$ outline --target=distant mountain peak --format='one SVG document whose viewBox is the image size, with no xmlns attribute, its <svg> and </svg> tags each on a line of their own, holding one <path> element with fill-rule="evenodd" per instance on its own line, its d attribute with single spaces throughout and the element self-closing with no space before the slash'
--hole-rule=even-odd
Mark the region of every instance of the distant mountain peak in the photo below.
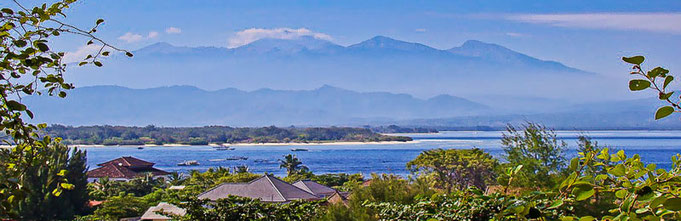
<svg viewBox="0 0 681 221">
<path fill-rule="evenodd" d="M 257 52 L 259 53 L 274 52 L 294 53 L 302 51 L 313 51 L 334 50 L 343 47 L 326 40 L 317 38 L 310 36 L 302 36 L 297 38 L 289 39 L 265 38 L 257 40 L 245 45 L 235 48 L 236 51 Z"/>
<path fill-rule="evenodd" d="M 428 46 L 422 44 L 398 40 L 384 36 L 379 35 L 372 38 L 356 44 L 349 46 L 349 48 L 356 49 L 384 49 L 404 51 L 438 51 L 438 50 Z"/>
</svg>

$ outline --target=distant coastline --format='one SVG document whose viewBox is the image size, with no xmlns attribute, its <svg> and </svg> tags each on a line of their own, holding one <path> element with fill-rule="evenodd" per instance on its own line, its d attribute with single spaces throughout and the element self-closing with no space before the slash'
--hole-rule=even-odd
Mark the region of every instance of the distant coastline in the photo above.
<svg viewBox="0 0 681 221">
<path fill-rule="evenodd" d="M 134 145 L 103 145 L 99 144 L 91 145 L 81 144 L 69 145 L 69 147 L 82 148 L 116 147 L 126 148 L 149 147 L 175 147 L 198 146 L 210 146 L 217 147 L 222 145 L 227 146 L 235 147 L 244 146 L 324 146 L 347 145 L 373 145 L 396 144 L 409 144 L 420 143 L 420 141 L 413 141 L 381 141 L 369 142 L 347 141 L 336 141 L 316 142 L 300 143 L 296 142 L 284 143 L 228 143 L 223 144 L 213 143 L 206 145 L 198 145 L 178 144 L 180 143 L 172 144 L 164 144 L 158 145 L 154 144 Z M 0 146 L 3 147 L 10 147 L 8 146 Z"/>
</svg>

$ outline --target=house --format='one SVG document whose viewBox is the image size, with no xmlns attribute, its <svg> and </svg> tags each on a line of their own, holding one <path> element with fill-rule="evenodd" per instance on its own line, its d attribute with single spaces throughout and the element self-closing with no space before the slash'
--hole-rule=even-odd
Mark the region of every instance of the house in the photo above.
<svg viewBox="0 0 681 221">
<path fill-rule="evenodd" d="M 321 198 L 325 198 L 332 195 L 337 192 L 336 190 L 318 183 L 310 180 L 302 180 L 294 183 L 292 185 L 304 190 L 307 192 L 312 193 L 312 194 Z"/>
<path fill-rule="evenodd" d="M 186 214 L 186 210 L 183 209 L 171 204 L 164 202 L 160 202 L 157 206 L 153 206 L 146 210 L 144 214 L 140 218 L 140 220 L 147 221 L 173 220 L 171 218 L 162 214 L 170 214 L 174 215 L 183 216 Z"/>
<path fill-rule="evenodd" d="M 157 169 L 153 167 L 154 163 L 149 162 L 129 156 L 125 157 L 121 157 L 113 160 L 98 164 L 99 168 L 94 169 L 87 172 L 88 180 L 90 182 L 94 182 L 101 178 L 107 177 L 112 180 L 120 180 L 125 181 L 140 177 L 150 173 L 155 177 L 165 176 L 171 174 L 165 171 Z"/>
<path fill-rule="evenodd" d="M 336 191 L 336 192 L 329 196 L 328 195 L 327 201 L 332 204 L 336 204 L 341 203 L 347 206 L 348 205 L 348 201 L 350 194 L 347 192 L 342 192 Z"/>
<path fill-rule="evenodd" d="M 325 198 L 316 195 L 301 188 L 288 183 L 273 176 L 269 175 L 265 175 L 247 183 L 224 183 L 199 195 L 198 199 L 207 199 L 214 201 L 218 199 L 225 198 L 231 195 L 256 199 L 265 202 L 285 203 L 295 200 L 317 200 Z"/>
</svg>

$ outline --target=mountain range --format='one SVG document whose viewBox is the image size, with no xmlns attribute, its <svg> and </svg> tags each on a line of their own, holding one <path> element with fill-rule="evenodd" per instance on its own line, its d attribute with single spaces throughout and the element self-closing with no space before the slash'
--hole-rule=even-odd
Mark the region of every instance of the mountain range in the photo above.
<svg viewBox="0 0 681 221">
<path fill-rule="evenodd" d="M 131 58 L 120 56 L 105 60 L 105 67 L 71 67 L 67 79 L 79 86 L 116 85 L 133 88 L 148 88 L 178 85 L 189 85 L 208 90 L 219 90 L 225 88 L 236 88 L 249 91 L 264 88 L 287 90 L 310 90 L 325 85 L 332 85 L 350 90 L 363 92 L 380 91 L 395 93 L 405 93 L 420 97 L 430 97 L 442 94 L 451 94 L 459 96 L 484 95 L 540 96 L 559 99 L 582 99 L 596 88 L 603 87 L 604 81 L 600 75 L 566 66 L 558 62 L 538 59 L 496 44 L 470 40 L 458 47 L 442 50 L 418 43 L 402 41 L 383 36 L 377 36 L 356 44 L 342 46 L 329 41 L 310 37 L 302 37 L 294 39 L 261 39 L 236 48 L 210 47 L 188 47 L 176 46 L 166 43 L 156 43 L 134 51 L 135 56 Z"/>
<path fill-rule="evenodd" d="M 397 125 L 409 127 L 456 128 L 460 129 L 481 127 L 502 128 L 509 123 L 538 122 L 554 128 L 569 129 L 640 129 L 645 128 L 666 129 L 679 128 L 678 119 L 673 117 L 660 121 L 653 120 L 652 115 L 661 102 L 654 98 L 569 105 L 556 111 L 538 112 L 518 112 L 510 113 L 460 97 L 440 95 L 423 100 L 410 95 L 384 92 L 357 92 L 336 87 L 325 85 L 314 90 L 279 90 L 265 89 L 246 91 L 231 88 L 209 91 L 190 86 L 177 86 L 142 89 L 133 89 L 117 86 L 95 86 L 78 88 L 70 91 L 65 99 L 43 96 L 27 97 L 24 101 L 36 115 L 35 122 L 70 125 L 114 125 L 137 126 L 153 125 L 162 126 L 196 126 L 215 125 L 238 126 L 330 126 Z"/>
</svg>

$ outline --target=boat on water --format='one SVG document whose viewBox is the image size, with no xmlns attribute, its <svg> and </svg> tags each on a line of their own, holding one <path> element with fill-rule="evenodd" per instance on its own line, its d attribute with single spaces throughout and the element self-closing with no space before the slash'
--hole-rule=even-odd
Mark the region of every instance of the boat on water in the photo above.
<svg viewBox="0 0 681 221">
<path fill-rule="evenodd" d="M 216 162 L 225 161 L 225 159 L 209 159 L 210 162 Z"/>
<path fill-rule="evenodd" d="M 233 156 L 225 158 L 225 160 L 247 160 L 248 158 L 249 157 L 239 156 Z"/>
<path fill-rule="evenodd" d="M 291 151 L 310 151 L 308 149 L 302 148 L 292 148 Z"/>
<path fill-rule="evenodd" d="M 235 148 L 231 147 L 216 147 L 215 149 L 219 151 L 228 150 L 235 150 Z"/>
<path fill-rule="evenodd" d="M 265 159 L 257 159 L 253 161 L 256 163 L 272 163 L 273 161 Z"/>
<path fill-rule="evenodd" d="M 188 161 L 184 161 L 177 164 L 177 166 L 194 166 L 199 165 L 198 161 L 194 160 L 190 160 Z"/>
<path fill-rule="evenodd" d="M 145 148 L 141 146 L 136 148 L 139 149 L 140 149 L 140 150 Z"/>
</svg>

